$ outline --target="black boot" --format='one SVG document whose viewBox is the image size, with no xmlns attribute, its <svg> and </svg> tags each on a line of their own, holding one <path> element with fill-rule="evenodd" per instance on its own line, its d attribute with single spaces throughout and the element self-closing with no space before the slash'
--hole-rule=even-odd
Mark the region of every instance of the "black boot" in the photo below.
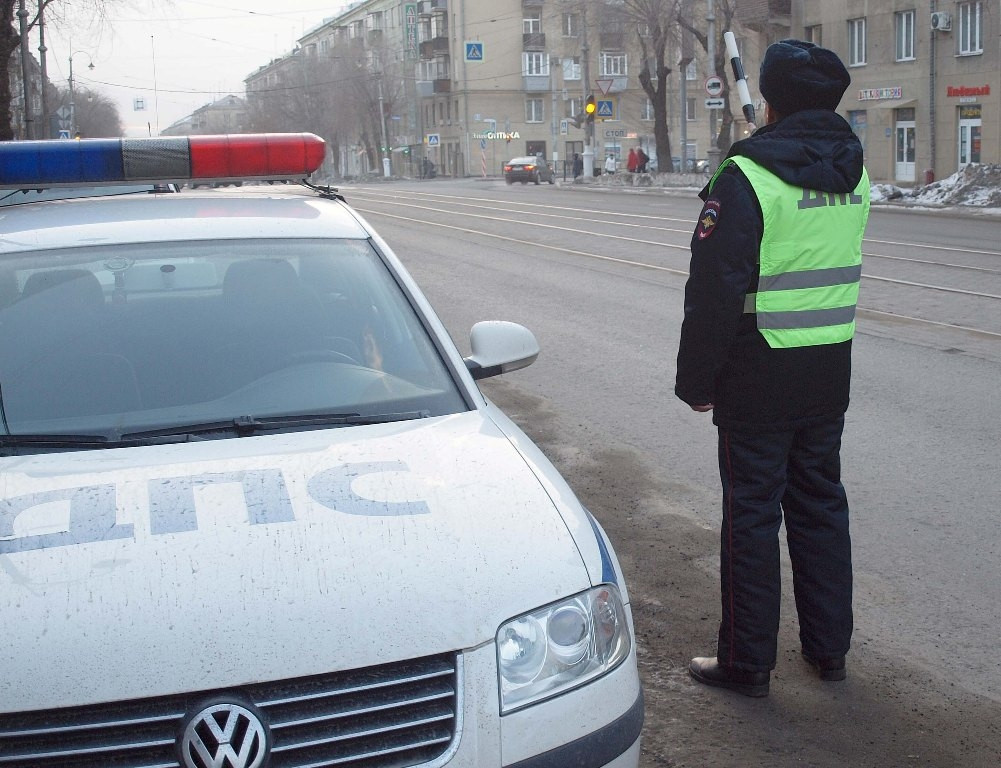
<svg viewBox="0 0 1001 768">
<path fill-rule="evenodd" d="M 689 669 L 690 675 L 697 681 L 707 685 L 729 689 L 750 697 L 762 697 L 768 695 L 770 674 L 766 671 L 762 672 L 749 672 L 725 667 L 719 664 L 716 658 L 697 657 L 691 661 Z"/>
<path fill-rule="evenodd" d="M 803 651 L 802 655 L 805 661 L 813 667 L 819 674 L 821 680 L 826 681 L 841 681 L 846 679 L 845 656 L 830 658 L 815 658 Z"/>
</svg>

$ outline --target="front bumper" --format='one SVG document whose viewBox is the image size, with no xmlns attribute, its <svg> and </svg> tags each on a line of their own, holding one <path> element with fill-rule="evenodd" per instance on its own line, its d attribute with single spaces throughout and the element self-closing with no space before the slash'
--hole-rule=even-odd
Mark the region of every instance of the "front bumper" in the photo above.
<svg viewBox="0 0 1001 768">
<path fill-rule="evenodd" d="M 641 692 L 629 710 L 611 723 L 579 739 L 530 758 L 525 759 L 513 764 L 506 764 L 503 768 L 564 768 L 569 765 L 578 768 L 625 768 L 638 765 L 640 738 L 644 717 L 644 700 Z"/>
</svg>

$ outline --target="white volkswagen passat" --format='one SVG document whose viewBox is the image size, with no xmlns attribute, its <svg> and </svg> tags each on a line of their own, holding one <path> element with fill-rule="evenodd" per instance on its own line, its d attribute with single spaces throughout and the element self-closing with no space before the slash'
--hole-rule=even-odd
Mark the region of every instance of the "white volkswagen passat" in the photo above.
<svg viewBox="0 0 1001 768">
<path fill-rule="evenodd" d="M 67 142 L 22 142 L 0 145 L 0 485 L 0 767 L 252 768 L 421 766 L 636 768 L 643 712 L 628 594 L 609 539 L 539 450 L 478 389 L 475 380 L 527 366 L 539 352 L 533 335 L 521 326 L 492 320 L 472 327 L 469 357 L 462 358 L 424 297 L 386 243 L 332 189 L 249 185 L 253 180 L 304 179 L 323 162 L 325 147 L 316 136 L 298 134 Z M 165 182 L 246 182 L 240 189 L 169 192 Z"/>
</svg>

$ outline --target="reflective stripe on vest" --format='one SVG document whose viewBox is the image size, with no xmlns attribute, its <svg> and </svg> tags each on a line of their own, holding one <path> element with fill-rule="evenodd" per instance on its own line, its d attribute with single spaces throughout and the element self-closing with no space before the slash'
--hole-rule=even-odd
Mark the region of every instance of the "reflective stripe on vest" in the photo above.
<svg viewBox="0 0 1001 768">
<path fill-rule="evenodd" d="M 751 184 L 761 204 L 764 227 L 760 249 L 758 291 L 745 297 L 744 312 L 756 314 L 757 327 L 772 348 L 811 346 L 843 342 L 852 339 L 861 271 L 861 244 L 869 209 L 869 181 L 866 172 L 851 194 L 816 192 L 789 185 L 747 157 L 735 156 L 724 161 L 719 170 L 729 163 L 737 164 Z"/>
</svg>

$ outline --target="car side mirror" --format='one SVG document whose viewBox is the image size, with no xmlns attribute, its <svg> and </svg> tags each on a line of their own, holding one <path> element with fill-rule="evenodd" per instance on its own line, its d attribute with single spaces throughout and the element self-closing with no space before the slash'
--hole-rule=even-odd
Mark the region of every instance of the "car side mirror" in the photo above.
<svg viewBox="0 0 1001 768">
<path fill-rule="evenodd" d="M 504 321 L 483 321 L 475 324 L 470 331 L 470 341 L 471 355 L 463 359 L 474 380 L 480 380 L 526 367 L 536 360 L 540 350 L 537 340 L 532 332 L 520 324 Z"/>
</svg>

